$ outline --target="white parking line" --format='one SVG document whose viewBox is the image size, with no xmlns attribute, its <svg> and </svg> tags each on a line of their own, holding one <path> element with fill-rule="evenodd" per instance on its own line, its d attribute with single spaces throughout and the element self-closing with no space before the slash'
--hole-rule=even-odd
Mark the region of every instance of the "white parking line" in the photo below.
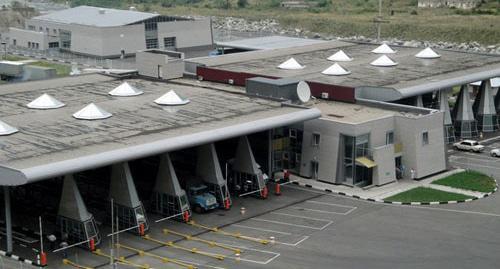
<svg viewBox="0 0 500 269">
<path fill-rule="evenodd" d="M 233 259 L 235 260 L 239 259 L 240 261 L 244 261 L 258 264 L 265 265 L 269 263 L 275 259 L 280 256 L 280 253 L 273 252 L 269 251 L 261 250 L 234 245 L 227 244 L 223 244 L 228 246 L 246 250 L 249 250 L 257 252 L 269 254 L 273 255 L 274 256 L 270 258 L 265 261 L 261 261 L 244 258 L 238 258 L 230 256 L 226 256 L 225 258 Z"/>
<path fill-rule="evenodd" d="M 301 207 L 297 207 L 293 206 L 295 207 L 290 207 L 288 208 L 298 209 L 302 211 L 308 211 L 320 213 L 327 214 L 345 215 L 348 215 L 344 212 L 339 212 L 329 211 L 313 209 Z M 349 210 L 348 212 L 350 213 Z"/>
<path fill-rule="evenodd" d="M 308 200 L 305 202 L 319 204 L 323 205 L 327 205 L 341 207 L 355 209 L 356 207 L 344 205 L 333 203 L 322 202 L 313 200 Z"/>
<path fill-rule="evenodd" d="M 317 221 L 330 222 L 331 220 L 315 218 L 308 217 L 297 215 L 284 213 L 276 212 L 270 212 L 270 214 L 279 215 L 294 217 L 299 218 L 313 220 Z"/>
<path fill-rule="evenodd" d="M 239 227 L 245 229 L 250 229 L 265 232 L 275 233 L 285 235 L 295 235 L 291 233 L 290 233 L 272 230 L 259 228 L 257 227 L 252 227 L 243 225 L 235 224 L 234 224 L 230 226 L 232 226 Z M 280 244 L 290 246 L 297 246 L 304 241 L 310 237 L 308 236 L 302 235 L 300 240 L 294 243 L 290 243 L 279 241 L 274 241 L 278 244 Z"/>
<path fill-rule="evenodd" d="M 315 227 L 311 226 L 294 224 L 278 221 L 270 220 L 259 218 L 252 218 L 252 220 L 260 221 L 265 222 L 273 223 L 282 225 L 298 227 L 302 228 L 306 228 L 316 230 L 322 230 L 332 223 L 334 222 L 332 221 L 323 227 Z"/>
<path fill-rule="evenodd" d="M 269 232 L 274 233 L 286 235 L 292 235 L 292 233 L 284 232 L 273 230 L 265 229 L 254 227 L 247 226 L 238 224 L 232 224 L 231 226 L 243 228 L 256 230 L 265 232 Z"/>
</svg>

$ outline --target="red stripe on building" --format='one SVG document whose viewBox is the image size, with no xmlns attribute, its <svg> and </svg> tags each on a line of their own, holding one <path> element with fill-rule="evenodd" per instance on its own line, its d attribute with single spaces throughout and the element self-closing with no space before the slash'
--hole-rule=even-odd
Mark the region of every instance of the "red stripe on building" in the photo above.
<svg viewBox="0 0 500 269">
<path fill-rule="evenodd" d="M 197 66 L 197 76 L 203 79 L 203 80 L 217 82 L 231 84 L 239 86 L 245 86 L 247 79 L 255 77 L 264 77 L 273 79 L 277 79 L 278 77 L 267 76 L 249 73 L 224 70 L 213 68 Z M 346 102 L 355 103 L 355 92 L 354 88 L 307 81 L 311 89 L 311 94 L 320 99 L 324 93 L 328 94 L 328 98 L 326 99 Z"/>
</svg>

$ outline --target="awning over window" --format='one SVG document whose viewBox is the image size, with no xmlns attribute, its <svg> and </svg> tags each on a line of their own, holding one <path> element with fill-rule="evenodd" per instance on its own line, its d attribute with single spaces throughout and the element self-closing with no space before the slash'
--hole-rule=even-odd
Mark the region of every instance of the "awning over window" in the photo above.
<svg viewBox="0 0 500 269">
<path fill-rule="evenodd" d="M 359 157 L 355 159 L 357 164 L 360 164 L 366 167 L 367 168 L 372 168 L 378 165 L 372 160 L 366 157 Z"/>
</svg>

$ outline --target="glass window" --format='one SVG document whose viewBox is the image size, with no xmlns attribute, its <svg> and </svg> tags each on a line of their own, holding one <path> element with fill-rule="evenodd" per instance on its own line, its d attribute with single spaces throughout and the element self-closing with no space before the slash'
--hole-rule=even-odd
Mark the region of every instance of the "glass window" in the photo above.
<svg viewBox="0 0 500 269">
<path fill-rule="evenodd" d="M 151 39 L 146 39 L 146 47 L 147 49 L 158 48 L 158 40 L 157 38 L 153 38 Z"/>
<path fill-rule="evenodd" d="M 393 144 L 394 144 L 394 131 L 390 131 L 386 133 L 386 145 Z"/>
<path fill-rule="evenodd" d="M 426 131 L 422 133 L 422 144 L 424 145 L 428 145 L 429 143 L 429 135 L 427 131 Z"/>
<path fill-rule="evenodd" d="M 312 139 L 312 145 L 315 146 L 319 146 L 320 140 L 320 134 L 314 133 Z"/>
<path fill-rule="evenodd" d="M 297 138 L 297 130 L 293 128 L 290 128 L 289 131 L 289 137 L 292 138 Z"/>
<path fill-rule="evenodd" d="M 175 49 L 176 47 L 176 37 L 165 37 L 164 40 L 164 48 L 167 49 Z"/>
</svg>

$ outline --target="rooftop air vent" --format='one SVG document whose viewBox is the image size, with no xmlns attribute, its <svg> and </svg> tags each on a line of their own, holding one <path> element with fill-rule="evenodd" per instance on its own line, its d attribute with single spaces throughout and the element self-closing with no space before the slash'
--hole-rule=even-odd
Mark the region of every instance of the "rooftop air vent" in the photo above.
<svg viewBox="0 0 500 269">
<path fill-rule="evenodd" d="M 278 68 L 283 69 L 290 70 L 294 70 L 303 69 L 305 66 L 302 65 L 297 62 L 294 58 L 290 58 L 290 59 L 284 62 L 278 66 Z"/>
<path fill-rule="evenodd" d="M 415 55 L 415 57 L 425 59 L 432 59 L 441 57 L 441 55 L 440 55 L 433 50 L 429 47 L 426 48 Z"/>
<path fill-rule="evenodd" d="M 44 94 L 40 96 L 28 104 L 27 105 L 28 108 L 37 109 L 54 109 L 59 108 L 65 106 L 65 104 L 56 99 L 50 95 L 45 93 Z"/>
<path fill-rule="evenodd" d="M 0 121 L 0 136 L 3 136 L 12 134 L 18 132 L 18 129 L 9 125 L 6 123 L 2 121 Z"/>
<path fill-rule="evenodd" d="M 337 52 L 329 57 L 328 60 L 338 62 L 346 62 L 354 60 L 346 54 L 343 50 L 341 50 Z"/>
<path fill-rule="evenodd" d="M 343 67 L 337 63 L 336 63 L 331 66 L 323 71 L 322 70 L 322 74 L 327 75 L 338 76 L 347 75 L 351 73 L 351 72 Z"/>
<path fill-rule="evenodd" d="M 115 96 L 125 97 L 130 96 L 135 96 L 143 94 L 143 91 L 140 90 L 132 86 L 127 82 L 123 82 L 123 83 L 109 92 L 110 95 Z"/>
<path fill-rule="evenodd" d="M 155 100 L 154 102 L 161 105 L 183 105 L 188 103 L 191 101 L 188 99 L 186 99 L 179 96 L 174 90 L 170 90 L 170 91 Z"/>
<path fill-rule="evenodd" d="M 381 45 L 373 50 L 372 49 L 372 53 L 379 54 L 393 54 L 397 52 L 393 50 L 393 49 L 386 44 L 385 43 Z"/>
<path fill-rule="evenodd" d="M 73 117 L 78 118 L 76 119 L 91 120 L 104 119 L 108 118 L 112 116 L 112 114 L 104 110 L 93 103 L 91 103 L 77 112 L 73 114 Z"/>
<path fill-rule="evenodd" d="M 370 65 L 374 66 L 385 67 L 389 67 L 397 65 L 398 63 L 393 60 L 389 57 L 385 55 L 383 55 L 378 58 L 370 63 Z"/>
</svg>

